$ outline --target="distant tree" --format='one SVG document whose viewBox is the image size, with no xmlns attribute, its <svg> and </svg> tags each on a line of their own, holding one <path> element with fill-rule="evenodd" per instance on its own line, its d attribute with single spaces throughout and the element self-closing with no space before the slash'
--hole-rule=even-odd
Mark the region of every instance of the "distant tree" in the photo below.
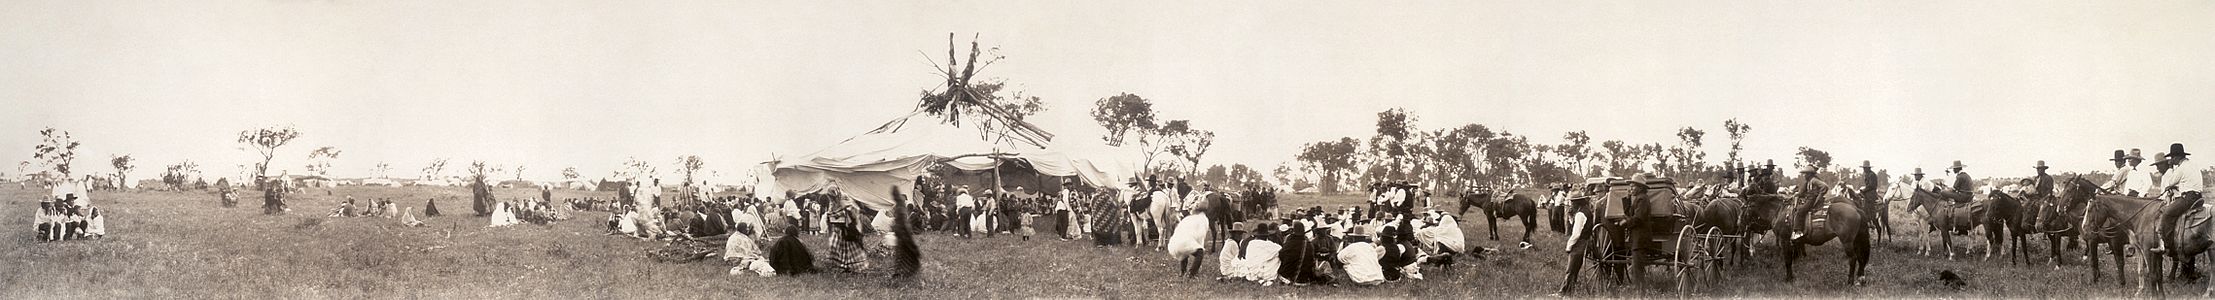
<svg viewBox="0 0 2215 300">
<path fill-rule="evenodd" d="M 636 181 L 644 177 L 650 176 L 657 171 L 647 162 L 635 158 L 631 158 L 624 163 L 622 168 L 617 169 L 613 177 L 622 178 L 627 181 Z"/>
<path fill-rule="evenodd" d="M 562 170 L 561 174 L 565 180 L 566 179 L 573 180 L 582 177 L 575 167 L 567 167 Z"/>
<path fill-rule="evenodd" d="M 1243 164 L 1234 164 L 1229 168 L 1228 179 L 1231 184 L 1237 185 L 1243 188 L 1256 188 L 1268 185 L 1262 174 L 1257 170 Z"/>
<path fill-rule="evenodd" d="M 302 135 L 302 133 L 288 125 L 280 127 L 270 127 L 259 129 L 241 131 L 236 142 L 252 147 L 257 150 L 262 157 L 262 161 L 254 166 L 254 176 L 267 176 L 269 164 L 275 156 L 276 151 Z"/>
<path fill-rule="evenodd" d="M 1182 160 L 1185 165 L 1189 166 L 1190 173 L 1198 173 L 1201 160 L 1212 145 L 1215 136 L 1214 132 L 1192 128 L 1188 120 L 1176 120 L 1165 123 L 1157 134 L 1167 140 L 1169 145 L 1168 151 Z"/>
<path fill-rule="evenodd" d="M 310 163 L 306 167 L 309 172 L 316 175 L 328 178 L 332 167 L 333 162 L 337 159 L 341 151 L 334 147 L 328 146 L 324 146 L 311 151 L 308 156 Z"/>
<path fill-rule="evenodd" d="M 1740 155 L 1742 149 L 1742 143 L 1746 134 L 1753 130 L 1752 126 L 1739 122 L 1734 118 L 1725 121 L 1724 128 L 1731 142 L 1729 151 L 1727 157 L 1727 162 L 1737 164 L 1743 162 Z"/>
<path fill-rule="evenodd" d="M 1599 158 L 1605 158 L 1606 176 L 1613 176 L 1617 177 L 1624 176 L 1622 173 L 1622 159 L 1625 154 L 1623 141 L 1615 140 L 1601 142 L 1597 153 L 1604 154 Z"/>
<path fill-rule="evenodd" d="M 52 128 L 47 128 L 38 132 L 44 138 L 41 144 L 34 146 L 34 158 L 40 160 L 48 170 L 39 172 L 43 180 L 67 179 L 72 177 L 72 164 L 76 154 L 75 149 L 81 145 L 66 131 L 62 131 Z M 49 171 L 55 174 L 46 175 Z"/>
<path fill-rule="evenodd" d="M 1801 162 L 1815 167 L 1819 170 L 1826 170 L 1831 165 L 1832 159 L 1831 154 L 1825 151 L 1803 146 L 1798 148 L 1797 155 Z"/>
<path fill-rule="evenodd" d="M 1097 100 L 1091 114 L 1096 122 L 1108 131 L 1101 137 L 1107 145 L 1119 147 L 1128 144 L 1137 144 L 1142 156 L 1142 171 L 1151 170 L 1156 156 L 1167 152 L 1167 145 L 1158 134 L 1162 132 L 1162 124 L 1158 123 L 1151 101 L 1140 96 L 1126 93 Z"/>
<path fill-rule="evenodd" d="M 1208 167 L 1204 173 L 1201 173 L 1200 179 L 1205 182 L 1220 185 L 1230 185 L 1230 175 L 1227 167 L 1220 165 L 1213 165 Z"/>
<path fill-rule="evenodd" d="M 115 176 L 118 188 L 129 188 L 129 182 L 127 179 L 128 173 L 135 169 L 134 160 L 130 154 L 118 156 L 111 156 L 111 164 L 117 172 Z"/>
<path fill-rule="evenodd" d="M 514 180 L 519 181 L 523 181 L 523 175 L 528 166 L 521 164 L 515 166 L 513 171 L 514 175 Z"/>
<path fill-rule="evenodd" d="M 1563 137 L 1564 144 L 1556 147 L 1556 150 L 1563 159 L 1569 162 L 1568 168 L 1581 173 L 1584 169 L 1585 163 L 1591 156 L 1591 150 L 1589 146 L 1591 139 L 1589 135 L 1583 130 L 1566 132 Z"/>
<path fill-rule="evenodd" d="M 372 173 L 379 178 L 389 178 L 389 173 L 391 169 L 391 164 L 384 162 L 379 162 L 371 169 Z"/>
<path fill-rule="evenodd" d="M 190 160 L 188 160 L 175 164 L 166 166 L 161 179 L 163 183 L 175 188 L 181 188 L 187 185 L 189 180 L 193 180 L 198 172 L 198 165 Z"/>
<path fill-rule="evenodd" d="M 1321 191 L 1325 193 L 1336 193 L 1349 176 L 1353 176 L 1355 171 L 1359 170 L 1356 159 L 1356 153 L 1360 143 L 1352 138 L 1348 137 L 1333 141 L 1325 141 L 1306 144 L 1295 160 L 1302 162 L 1302 168 L 1316 174 L 1319 178 Z"/>
<path fill-rule="evenodd" d="M 1687 177 L 1706 171 L 1706 152 L 1703 150 L 1705 131 L 1686 126 L 1678 130 L 1677 135 L 1679 139 L 1679 150 L 1670 151 L 1675 156 L 1677 169 L 1677 177 Z"/>
<path fill-rule="evenodd" d="M 436 158 L 425 167 L 422 170 L 422 179 L 427 180 L 436 180 L 443 176 L 443 171 L 450 159 L 446 158 Z"/>
<path fill-rule="evenodd" d="M 1393 108 L 1377 113 L 1376 130 L 1376 135 L 1370 138 L 1369 143 L 1368 155 L 1384 166 L 1379 175 L 1387 179 L 1404 177 L 1405 171 L 1404 162 L 1409 153 L 1407 143 L 1416 130 L 1414 125 L 1417 118 L 1402 108 Z"/>
<path fill-rule="evenodd" d="M 690 186 L 696 181 L 698 173 L 704 168 L 704 162 L 698 155 L 687 155 L 678 157 L 675 162 L 678 172 L 685 181 L 684 186 Z"/>
</svg>

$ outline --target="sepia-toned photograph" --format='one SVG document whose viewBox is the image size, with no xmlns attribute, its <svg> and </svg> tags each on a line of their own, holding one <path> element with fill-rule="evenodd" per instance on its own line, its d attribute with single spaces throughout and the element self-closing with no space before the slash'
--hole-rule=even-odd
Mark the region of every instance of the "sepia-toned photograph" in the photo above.
<svg viewBox="0 0 2215 300">
<path fill-rule="evenodd" d="M 0 214 L 18 229 L 0 233 L 0 299 L 1880 299 L 2131 299 L 2215 297 L 2215 210 L 2215 167 L 2196 161 L 2215 141 L 2215 1 L 1067 1 L 558 1 L 294 0 L 123 1 L 0 1 L 0 180 Z"/>
</svg>

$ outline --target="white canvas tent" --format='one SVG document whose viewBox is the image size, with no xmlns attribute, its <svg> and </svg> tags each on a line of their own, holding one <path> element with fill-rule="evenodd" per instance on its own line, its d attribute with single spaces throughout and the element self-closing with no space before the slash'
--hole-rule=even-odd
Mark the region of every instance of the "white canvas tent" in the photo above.
<svg viewBox="0 0 2215 300">
<path fill-rule="evenodd" d="M 927 173 L 930 167 L 941 163 L 964 170 L 992 170 L 1003 160 L 1023 160 L 1043 175 L 1075 177 L 1085 184 L 1102 187 L 1117 186 L 1118 179 L 1131 178 L 1136 160 L 1125 158 L 1124 151 L 1088 140 L 1071 143 L 1033 143 L 1028 141 L 1045 139 L 1019 139 L 987 133 L 972 127 L 985 122 L 966 122 L 956 125 L 917 112 L 895 120 L 877 129 L 808 155 L 796 159 L 765 162 L 754 170 L 757 178 L 769 179 L 756 186 L 757 195 L 782 198 L 786 190 L 804 193 L 818 191 L 833 185 L 839 186 L 842 193 L 874 209 L 890 209 L 892 204 L 890 191 L 896 187 L 903 192 L 912 191 L 915 178 Z"/>
</svg>

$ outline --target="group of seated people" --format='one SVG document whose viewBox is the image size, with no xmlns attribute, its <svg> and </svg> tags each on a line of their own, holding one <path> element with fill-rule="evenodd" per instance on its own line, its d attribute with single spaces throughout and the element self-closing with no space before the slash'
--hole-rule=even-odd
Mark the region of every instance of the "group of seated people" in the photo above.
<svg viewBox="0 0 2215 300">
<path fill-rule="evenodd" d="M 103 238 L 106 233 L 105 219 L 100 210 L 81 201 L 72 193 L 61 199 L 50 199 L 40 202 L 40 209 L 35 217 L 35 232 L 40 241 L 54 241 Z"/>
<path fill-rule="evenodd" d="M 491 227 L 501 227 L 526 223 L 540 225 L 545 225 L 568 219 L 567 215 L 556 210 L 549 200 L 543 199 L 526 199 L 518 201 L 501 201 L 496 203 L 492 216 Z"/>
<path fill-rule="evenodd" d="M 1298 285 L 1329 284 L 1338 280 L 1332 276 L 1342 270 L 1346 281 L 1360 285 L 1372 285 L 1405 279 L 1422 279 L 1421 263 L 1451 267 L 1456 256 L 1467 251 L 1457 222 L 1452 215 L 1432 211 L 1419 214 L 1389 214 L 1388 219 L 1363 219 L 1359 209 L 1343 209 L 1337 212 L 1325 212 L 1318 208 L 1297 210 L 1288 218 L 1256 225 L 1249 231 L 1243 222 L 1230 224 L 1227 238 L 1221 240 L 1216 259 L 1222 281 L 1236 280 L 1251 281 L 1266 286 L 1281 284 Z M 1194 243 L 1185 223 L 1193 221 L 1196 215 L 1179 222 L 1179 230 L 1171 236 L 1171 256 L 1191 261 L 1182 271 L 1187 276 L 1196 276 L 1204 256 L 1191 246 L 1177 247 Z"/>
<path fill-rule="evenodd" d="M 344 201 L 334 208 L 329 217 L 364 217 L 397 218 L 400 214 L 400 210 L 393 202 L 388 199 L 381 198 L 370 200 L 365 208 L 356 205 L 356 200 L 351 196 L 347 196 Z"/>
</svg>

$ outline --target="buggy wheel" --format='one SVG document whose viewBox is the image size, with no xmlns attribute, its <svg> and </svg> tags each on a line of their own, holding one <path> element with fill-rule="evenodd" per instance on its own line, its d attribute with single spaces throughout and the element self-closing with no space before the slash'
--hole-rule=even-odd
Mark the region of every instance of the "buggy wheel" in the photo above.
<svg viewBox="0 0 2215 300">
<path fill-rule="evenodd" d="M 1693 267 L 1704 259 L 1700 253 L 1702 249 L 1697 249 L 1703 244 L 1695 241 L 1694 236 L 1697 231 L 1692 225 L 1686 225 L 1678 228 L 1678 233 L 1672 249 L 1675 253 L 1670 264 L 1676 279 L 1676 290 L 1679 297 L 1688 297 L 1692 294 L 1693 288 L 1698 281 L 1695 277 L 1700 274 Z"/>
</svg>

